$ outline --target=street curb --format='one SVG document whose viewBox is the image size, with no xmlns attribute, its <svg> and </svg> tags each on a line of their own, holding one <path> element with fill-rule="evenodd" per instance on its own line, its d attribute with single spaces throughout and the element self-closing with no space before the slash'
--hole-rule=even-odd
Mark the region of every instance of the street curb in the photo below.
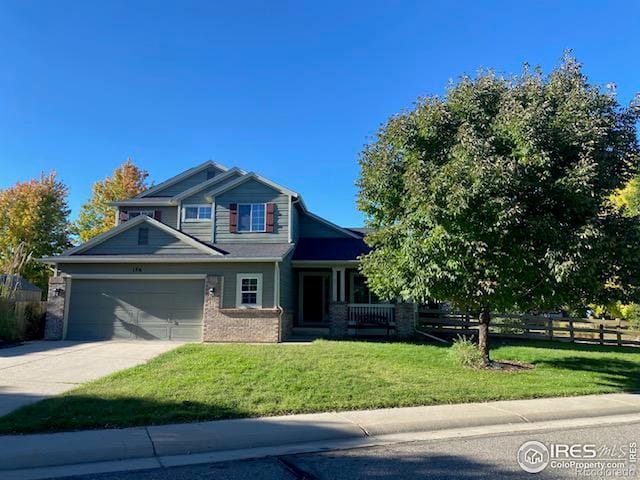
<svg viewBox="0 0 640 480">
<path fill-rule="evenodd" d="M 218 421 L 200 423 L 46 434 L 0 436 L 0 472 L 4 471 L 124 460 L 174 457 L 178 456 L 299 445 L 317 442 L 372 440 L 380 437 L 415 433 L 501 425 L 536 423 L 548 421 L 633 414 L 640 414 L 640 394 L 610 394 L 606 395 L 431 406 L 299 415 Z"/>
</svg>

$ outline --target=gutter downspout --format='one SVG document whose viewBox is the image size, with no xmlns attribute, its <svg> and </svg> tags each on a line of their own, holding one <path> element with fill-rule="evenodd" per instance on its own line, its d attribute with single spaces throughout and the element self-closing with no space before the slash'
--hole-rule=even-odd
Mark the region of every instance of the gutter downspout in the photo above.
<svg viewBox="0 0 640 480">
<path fill-rule="evenodd" d="M 284 311 L 280 303 L 280 270 L 279 261 L 274 262 L 274 305 L 278 312 L 278 343 L 281 343 L 283 340 L 283 315 Z"/>
</svg>

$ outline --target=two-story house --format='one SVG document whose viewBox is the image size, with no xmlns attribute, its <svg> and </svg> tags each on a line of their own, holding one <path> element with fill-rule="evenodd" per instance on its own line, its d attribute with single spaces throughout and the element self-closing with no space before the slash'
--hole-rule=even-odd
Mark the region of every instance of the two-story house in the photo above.
<svg viewBox="0 0 640 480">
<path fill-rule="evenodd" d="M 363 312 L 378 322 L 396 325 L 399 305 L 379 304 L 368 289 L 365 280 L 357 271 L 358 257 L 368 251 L 361 229 L 344 228 L 309 212 L 300 194 L 254 173 L 208 161 L 153 187 L 134 198 L 116 202 L 116 227 L 58 256 L 41 259 L 55 267 L 55 275 L 50 279 L 46 331 L 46 339 L 154 339 L 200 341 L 278 342 L 294 334 L 345 336 L 349 333 L 349 321 L 363 317 Z"/>
</svg>

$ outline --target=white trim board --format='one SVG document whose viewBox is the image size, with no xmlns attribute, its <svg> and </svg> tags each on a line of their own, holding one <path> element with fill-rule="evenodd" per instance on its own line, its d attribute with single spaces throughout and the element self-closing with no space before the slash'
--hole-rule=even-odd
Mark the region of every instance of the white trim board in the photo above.
<svg viewBox="0 0 640 480">
<path fill-rule="evenodd" d="M 121 233 L 142 223 L 147 223 L 152 226 L 164 231 L 187 244 L 209 255 L 223 256 L 220 252 L 206 246 L 183 233 L 145 215 L 140 215 L 132 220 L 122 223 L 108 231 L 91 239 L 87 242 L 64 252 L 62 256 L 72 256 L 87 250 L 106 241 L 107 240 Z"/>
<path fill-rule="evenodd" d="M 209 160 L 197 166 L 187 170 L 149 189 L 134 198 L 142 198 L 150 196 L 152 194 L 179 182 L 210 167 L 214 167 L 226 172 L 228 168 L 211 160 Z"/>
<path fill-rule="evenodd" d="M 278 261 L 282 261 L 282 257 L 229 257 L 221 255 L 202 256 L 164 257 L 161 255 L 137 256 L 99 255 L 79 255 L 75 256 L 69 256 L 47 257 L 39 259 L 40 262 L 48 264 L 80 264 L 84 263 L 89 264 L 112 263 L 217 263 L 221 262 L 234 263 L 269 263 Z"/>
<path fill-rule="evenodd" d="M 204 280 L 207 275 L 205 274 L 63 274 L 62 277 L 66 278 L 70 278 L 74 280 L 143 280 Z"/>
</svg>

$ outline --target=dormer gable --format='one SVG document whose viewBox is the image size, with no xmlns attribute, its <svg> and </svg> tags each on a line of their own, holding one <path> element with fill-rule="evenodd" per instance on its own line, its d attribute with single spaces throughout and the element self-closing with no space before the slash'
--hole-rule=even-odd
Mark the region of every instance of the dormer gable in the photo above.
<svg viewBox="0 0 640 480">
<path fill-rule="evenodd" d="M 175 197 L 183 192 L 199 185 L 227 172 L 229 168 L 210 160 L 200 165 L 187 170 L 151 188 L 137 196 L 136 198 L 163 197 Z"/>
</svg>

